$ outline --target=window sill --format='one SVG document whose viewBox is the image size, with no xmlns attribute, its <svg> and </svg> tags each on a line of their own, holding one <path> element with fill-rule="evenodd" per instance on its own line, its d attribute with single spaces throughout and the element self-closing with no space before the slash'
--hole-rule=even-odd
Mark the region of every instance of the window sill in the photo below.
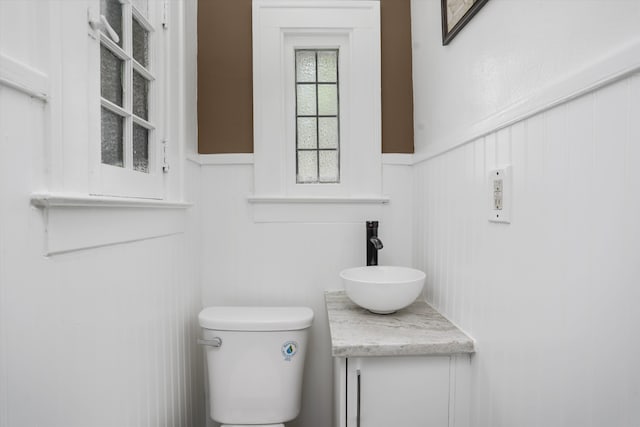
<svg viewBox="0 0 640 427">
<path fill-rule="evenodd" d="M 386 196 L 374 197 L 282 197 L 260 196 L 254 196 L 250 195 L 247 199 L 249 203 L 256 204 L 358 204 L 387 204 L 390 202 L 390 198 Z"/>
<path fill-rule="evenodd" d="M 265 222 L 292 222 L 335 223 L 358 222 L 379 218 L 382 214 L 383 206 L 390 204 L 389 196 L 369 197 L 293 197 L 271 196 L 258 196 L 250 195 L 246 199 L 252 207 L 254 222 L 260 223 Z"/>
<path fill-rule="evenodd" d="M 183 233 L 185 229 L 185 211 L 192 205 L 188 203 L 146 199 L 136 199 L 92 196 L 58 193 L 33 193 L 31 197 L 31 204 L 42 210 L 45 227 L 45 255 L 52 255 L 128 242 L 132 242 Z"/>
<path fill-rule="evenodd" d="M 177 209 L 185 209 L 190 207 L 191 203 L 150 199 L 115 197 L 95 196 L 79 195 L 60 193 L 33 193 L 31 196 L 31 204 L 40 208 L 65 207 L 84 207 L 107 208 L 154 208 Z"/>
</svg>

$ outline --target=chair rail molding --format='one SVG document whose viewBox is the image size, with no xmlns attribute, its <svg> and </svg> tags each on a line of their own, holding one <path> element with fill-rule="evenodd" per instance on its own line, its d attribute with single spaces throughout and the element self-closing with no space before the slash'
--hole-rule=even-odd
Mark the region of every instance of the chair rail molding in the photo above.
<svg viewBox="0 0 640 427">
<path fill-rule="evenodd" d="M 490 116 L 483 120 L 451 134 L 429 146 L 425 151 L 415 154 L 413 161 L 415 165 L 443 154 L 519 122 L 593 92 L 612 84 L 640 71 L 640 39 L 636 39 L 615 50 L 563 76 L 557 80 L 543 87 L 535 93 Z"/>
</svg>

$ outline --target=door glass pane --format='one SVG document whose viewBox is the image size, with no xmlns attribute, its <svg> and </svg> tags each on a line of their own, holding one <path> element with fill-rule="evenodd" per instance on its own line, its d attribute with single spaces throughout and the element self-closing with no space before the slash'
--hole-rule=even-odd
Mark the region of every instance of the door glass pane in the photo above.
<svg viewBox="0 0 640 427">
<path fill-rule="evenodd" d="M 124 167 L 123 132 L 123 124 L 124 118 L 103 107 L 101 110 L 101 159 L 102 163 L 110 165 Z"/>
<path fill-rule="evenodd" d="M 119 0 L 100 0 L 100 6 L 101 14 L 104 15 L 111 26 L 119 36 L 119 40 L 118 45 L 122 47 L 123 46 L 122 21 L 122 6 Z"/>
<path fill-rule="evenodd" d="M 311 84 L 298 84 L 297 87 L 297 115 L 316 115 L 316 86 Z"/>
<path fill-rule="evenodd" d="M 316 60 L 315 51 L 296 51 L 296 76 L 297 82 L 315 82 L 316 74 Z"/>
<path fill-rule="evenodd" d="M 339 178 L 338 173 L 339 173 L 338 162 L 338 154 L 337 150 L 321 150 L 319 152 L 320 174 L 319 178 L 320 182 L 338 182 Z"/>
<path fill-rule="evenodd" d="M 318 181 L 317 156 L 317 151 L 313 150 L 314 151 L 298 151 L 298 170 L 297 183 L 312 183 Z"/>
<path fill-rule="evenodd" d="M 133 166 L 134 170 L 147 173 L 149 172 L 149 146 L 148 141 L 149 135 L 149 131 L 145 128 L 134 123 L 133 126 Z"/>
<path fill-rule="evenodd" d="M 101 44 L 101 72 L 100 76 L 101 80 L 101 96 L 119 106 L 123 106 L 123 90 L 122 83 L 123 61 L 112 53 L 108 48 Z"/>
<path fill-rule="evenodd" d="M 331 148 L 335 149 L 338 148 L 338 121 L 337 117 L 322 117 L 318 119 L 319 121 L 319 148 Z"/>
<path fill-rule="evenodd" d="M 318 51 L 318 82 L 337 82 L 337 51 Z"/>
<path fill-rule="evenodd" d="M 133 56 L 135 60 L 145 67 L 148 67 L 148 33 L 142 26 L 134 17 L 132 21 L 132 44 Z"/>
<path fill-rule="evenodd" d="M 149 81 L 145 79 L 142 75 L 134 71 L 133 74 L 133 113 L 139 117 L 148 120 L 148 97 Z"/>
<path fill-rule="evenodd" d="M 311 118 L 301 117 L 298 118 L 297 133 L 298 148 L 308 148 L 313 149 L 317 148 L 317 134 L 316 117 Z"/>
<path fill-rule="evenodd" d="M 318 115 L 337 115 L 337 85 L 333 84 L 318 84 Z"/>
</svg>

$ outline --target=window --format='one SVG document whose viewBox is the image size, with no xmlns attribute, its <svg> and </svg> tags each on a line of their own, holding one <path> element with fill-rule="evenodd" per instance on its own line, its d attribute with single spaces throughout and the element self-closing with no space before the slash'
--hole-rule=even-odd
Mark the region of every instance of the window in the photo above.
<svg viewBox="0 0 640 427">
<path fill-rule="evenodd" d="M 338 50 L 305 50 L 297 49 L 296 56 L 296 183 L 340 183 L 339 141 L 339 124 L 338 55 Z"/>
<path fill-rule="evenodd" d="M 157 198 L 161 196 L 161 163 L 158 159 L 160 138 L 157 125 L 160 120 L 158 98 L 160 94 L 157 76 L 158 62 L 154 53 L 160 39 L 152 22 L 158 20 L 157 2 L 146 0 L 100 0 L 100 13 L 106 29 L 100 33 L 100 180 L 100 184 L 95 193 L 100 194 Z"/>
<path fill-rule="evenodd" d="M 47 132 L 47 144 L 39 161 L 47 168 L 38 173 L 43 189 L 31 195 L 31 203 L 41 209 L 45 235 L 43 250 L 48 255 L 184 233 L 184 213 L 189 204 L 184 202 L 180 162 L 173 176 L 162 173 L 164 146 L 169 158 L 177 159 L 181 157 L 186 131 L 182 124 L 189 107 L 183 104 L 185 87 L 182 70 L 192 63 L 182 46 L 196 37 L 178 18 L 169 29 L 167 16 L 185 17 L 184 22 L 195 22 L 195 5 L 190 2 L 151 0 L 89 1 L 50 1 L 44 14 L 38 14 L 37 21 L 53 18 L 48 36 L 52 39 L 44 48 L 51 51 L 50 77 L 34 68 L 24 67 L 32 74 L 27 81 L 35 83 L 33 96 L 51 91 L 52 96 L 43 97 L 47 104 L 46 123 L 34 118 L 36 130 Z M 176 94 L 174 102 L 166 102 L 172 93 Z M 172 141 L 171 145 L 162 143 L 168 139 Z"/>
<path fill-rule="evenodd" d="M 365 204 L 382 201 L 380 118 L 380 46 L 379 1 L 340 2 L 332 1 L 301 2 L 297 0 L 253 0 L 254 154 L 254 194 L 249 197 L 249 201 L 266 209 L 257 208 L 255 218 L 262 217 L 259 211 L 282 212 L 290 208 L 278 209 L 284 203 L 329 203 Z"/>
</svg>

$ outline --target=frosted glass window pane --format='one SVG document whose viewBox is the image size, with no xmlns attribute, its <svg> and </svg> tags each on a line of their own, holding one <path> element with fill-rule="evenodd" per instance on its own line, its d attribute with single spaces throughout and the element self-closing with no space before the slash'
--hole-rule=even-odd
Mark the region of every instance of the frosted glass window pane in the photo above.
<svg viewBox="0 0 640 427">
<path fill-rule="evenodd" d="M 303 84 L 297 84 L 297 115 L 316 115 L 316 89 L 315 85 Z"/>
<path fill-rule="evenodd" d="M 318 119 L 319 121 L 319 148 L 338 148 L 338 121 L 337 117 L 322 117 Z"/>
<path fill-rule="evenodd" d="M 318 84 L 318 115 L 337 115 L 337 85 L 333 84 Z"/>
<path fill-rule="evenodd" d="M 123 40 L 122 31 L 122 6 L 119 0 L 100 0 L 100 6 L 101 14 L 105 16 L 110 25 L 115 31 L 118 35 L 120 40 L 119 39 L 118 45 L 122 47 Z"/>
<path fill-rule="evenodd" d="M 308 148 L 313 149 L 317 148 L 317 133 L 316 118 L 298 118 L 297 129 L 297 148 Z"/>
<path fill-rule="evenodd" d="M 296 76 L 297 82 L 316 82 L 316 60 L 314 51 L 296 51 Z"/>
<path fill-rule="evenodd" d="M 337 82 L 337 51 L 318 51 L 318 82 Z"/>
<path fill-rule="evenodd" d="M 148 90 L 149 82 L 142 76 L 138 73 L 134 71 L 133 74 L 133 113 L 139 117 L 148 120 Z"/>
<path fill-rule="evenodd" d="M 317 159 L 317 151 L 298 151 L 298 170 L 297 183 L 310 183 L 317 182 L 318 178 Z"/>
<path fill-rule="evenodd" d="M 339 133 L 338 78 L 338 50 L 301 50 L 296 52 L 296 127 L 297 183 L 338 183 L 340 179 L 339 149 L 340 141 Z"/>
<path fill-rule="evenodd" d="M 108 49 L 105 46 L 101 45 L 101 72 L 100 76 L 101 80 L 101 96 L 119 106 L 123 106 L 123 90 L 122 83 L 123 61 L 115 55 Z"/>
<path fill-rule="evenodd" d="M 133 128 L 133 169 L 137 171 L 148 173 L 149 169 L 149 156 L 148 143 L 149 131 L 145 128 L 134 123 Z"/>
<path fill-rule="evenodd" d="M 329 182 L 334 183 L 339 181 L 338 170 L 339 172 L 338 163 L 338 152 L 333 150 L 328 151 L 320 151 L 319 154 L 320 170 L 320 174 L 319 181 L 327 183 Z"/>
<path fill-rule="evenodd" d="M 132 21 L 132 46 L 133 56 L 135 60 L 145 67 L 149 66 L 148 65 L 148 33 L 140 24 L 134 17 Z"/>
<path fill-rule="evenodd" d="M 101 111 L 101 159 L 102 163 L 115 166 L 123 167 L 124 163 L 123 139 L 123 118 L 109 110 L 102 108 Z"/>
</svg>

